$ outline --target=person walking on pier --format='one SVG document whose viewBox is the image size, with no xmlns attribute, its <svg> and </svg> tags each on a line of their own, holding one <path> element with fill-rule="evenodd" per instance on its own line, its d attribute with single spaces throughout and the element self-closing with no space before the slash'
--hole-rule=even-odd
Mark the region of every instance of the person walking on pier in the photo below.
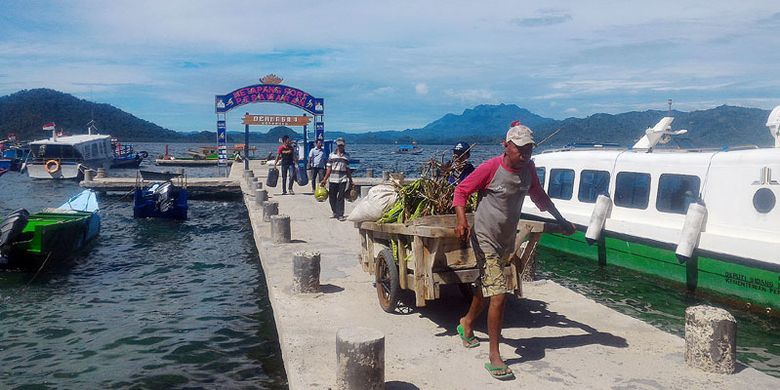
<svg viewBox="0 0 780 390">
<path fill-rule="evenodd" d="M 316 186 L 324 176 L 325 172 L 325 168 L 327 161 L 323 147 L 323 142 L 321 138 L 317 138 L 315 142 L 314 148 L 311 149 L 308 156 L 308 167 L 312 172 L 311 177 L 312 191 L 316 191 Z"/>
<path fill-rule="evenodd" d="M 327 181 L 328 187 L 329 202 L 333 213 L 332 218 L 336 218 L 341 221 L 345 220 L 344 212 L 345 206 L 345 194 L 348 187 L 352 185 L 352 180 L 351 173 L 348 162 L 349 160 L 349 155 L 345 150 L 345 141 L 341 138 L 337 138 L 335 142 L 336 150 L 330 154 L 326 166 L 327 169 L 325 175 L 320 184 L 324 186 Z"/>
<path fill-rule="evenodd" d="M 277 167 L 281 159 L 281 170 L 283 195 L 286 195 L 289 189 L 290 194 L 294 194 L 293 187 L 296 178 L 295 174 L 297 161 L 297 157 L 294 152 L 295 150 L 292 145 L 292 140 L 286 134 L 282 138 L 281 144 L 278 149 L 275 164 Z M 288 176 L 289 171 L 289 188 L 287 184 Z"/>
<path fill-rule="evenodd" d="M 472 147 L 466 142 L 461 141 L 454 146 L 452 151 L 453 153 L 452 160 L 447 165 L 451 168 L 451 172 L 448 178 L 448 182 L 453 185 L 456 185 L 461 182 L 473 172 L 475 168 L 469 160 Z"/>
<path fill-rule="evenodd" d="M 475 253 L 480 271 L 478 282 L 479 287 L 474 295 L 468 313 L 460 319 L 457 329 L 464 346 L 470 348 L 478 346 L 479 342 L 473 334 L 473 322 L 484 308 L 485 298 L 489 300 L 488 316 L 489 360 L 484 366 L 495 379 L 511 379 L 515 376 L 500 356 L 499 345 L 508 284 L 503 268 L 509 265 L 509 260 L 514 251 L 517 227 L 526 193 L 541 211 L 547 211 L 555 217 L 562 233 L 569 235 L 574 233 L 575 227 L 560 214 L 540 183 L 531 157 L 534 145 L 532 130 L 516 121 L 512 123 L 503 142 L 504 153 L 483 163 L 456 187 L 453 202 L 457 217 L 456 235 L 463 241 L 469 240 Z M 481 199 L 475 215 L 473 229 L 469 227 L 465 211 L 466 202 L 473 192 L 479 192 Z"/>
</svg>

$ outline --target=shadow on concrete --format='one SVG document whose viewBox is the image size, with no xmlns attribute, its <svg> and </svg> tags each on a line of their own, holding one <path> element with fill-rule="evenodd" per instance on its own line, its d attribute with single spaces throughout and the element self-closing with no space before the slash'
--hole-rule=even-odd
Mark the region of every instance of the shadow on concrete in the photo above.
<svg viewBox="0 0 780 390">
<path fill-rule="evenodd" d="M 337 293 L 344 291 L 344 288 L 331 284 L 322 284 L 324 285 L 320 285 L 320 290 L 321 292 L 326 294 Z"/>
<path fill-rule="evenodd" d="M 388 390 L 420 390 L 420 388 L 413 384 L 407 382 L 399 381 L 389 381 L 385 383 L 385 389 Z"/>
<path fill-rule="evenodd" d="M 293 239 L 289 242 L 292 243 L 307 243 L 307 241 L 303 240 L 295 239 Z"/>
<path fill-rule="evenodd" d="M 513 296 L 508 297 L 504 320 L 504 329 L 519 328 L 537 328 L 552 327 L 576 329 L 584 333 L 555 336 L 536 337 L 515 339 L 503 337 L 502 343 L 512 346 L 521 357 L 505 360 L 509 364 L 538 360 L 545 358 L 545 351 L 551 349 L 564 349 L 596 344 L 619 348 L 625 348 L 629 345 L 624 338 L 600 331 L 588 325 L 572 320 L 561 314 L 548 310 L 546 302 L 524 298 L 519 299 Z M 441 299 L 434 301 L 429 301 L 427 307 L 414 309 L 421 317 L 429 319 L 446 330 L 434 335 L 439 336 L 457 336 L 456 327 L 461 316 L 467 313 L 469 302 L 453 289 L 448 288 L 446 292 L 442 289 Z M 487 311 L 487 306 L 475 325 L 475 330 L 487 333 L 486 315 Z"/>
</svg>

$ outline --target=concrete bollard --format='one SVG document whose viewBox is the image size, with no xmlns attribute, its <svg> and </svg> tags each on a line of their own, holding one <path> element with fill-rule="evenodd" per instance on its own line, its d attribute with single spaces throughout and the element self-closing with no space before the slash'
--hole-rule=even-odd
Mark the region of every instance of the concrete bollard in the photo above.
<svg viewBox="0 0 780 390">
<path fill-rule="evenodd" d="M 90 169 L 86 169 L 84 172 L 84 181 L 90 182 L 93 181 L 95 173 L 94 171 Z"/>
<path fill-rule="evenodd" d="M 385 337 L 383 333 L 375 329 L 362 327 L 341 328 L 337 332 L 336 350 L 337 356 L 337 373 L 336 388 L 342 390 L 379 390 L 385 388 Z"/>
<path fill-rule="evenodd" d="M 374 172 L 373 168 L 368 168 L 367 167 L 365 176 L 369 178 L 373 178 L 374 176 Z"/>
<path fill-rule="evenodd" d="M 685 339 L 686 343 L 685 360 L 687 365 L 710 373 L 731 374 L 735 372 L 736 352 L 736 320 L 728 311 L 718 308 L 702 305 L 687 308 L 685 312 Z"/>
<path fill-rule="evenodd" d="M 105 168 L 97 168 L 97 171 L 96 178 L 106 178 L 107 176 L 107 174 Z"/>
<path fill-rule="evenodd" d="M 284 215 L 275 215 L 270 217 L 271 227 L 271 235 L 273 243 L 287 243 L 291 242 L 290 216 Z"/>
<path fill-rule="evenodd" d="M 271 222 L 271 216 L 278 215 L 278 202 L 267 201 L 262 203 L 263 209 L 263 222 Z"/>
<path fill-rule="evenodd" d="M 292 291 L 298 293 L 316 293 L 320 292 L 320 252 L 296 252 L 293 257 L 293 280 Z"/>
<path fill-rule="evenodd" d="M 268 198 L 267 191 L 262 189 L 258 189 L 256 190 L 255 191 L 255 202 L 258 206 L 264 204 L 262 203 L 268 200 Z"/>
<path fill-rule="evenodd" d="M 382 171 L 382 180 L 386 182 L 387 181 L 389 181 L 390 175 L 391 174 L 387 171 Z"/>
<path fill-rule="evenodd" d="M 367 196 L 368 194 L 368 193 L 372 187 L 370 186 L 360 186 L 360 197 L 363 198 Z"/>
<path fill-rule="evenodd" d="M 390 174 L 390 177 L 402 183 L 403 183 L 405 175 L 403 172 L 395 172 Z"/>
</svg>

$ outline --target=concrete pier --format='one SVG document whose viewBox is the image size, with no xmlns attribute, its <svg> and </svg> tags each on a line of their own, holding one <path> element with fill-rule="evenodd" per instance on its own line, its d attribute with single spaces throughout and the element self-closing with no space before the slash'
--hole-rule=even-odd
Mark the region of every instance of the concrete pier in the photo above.
<svg viewBox="0 0 780 390">
<path fill-rule="evenodd" d="M 509 297 L 505 316 L 501 353 L 518 378 L 513 381 L 501 382 L 491 378 L 482 365 L 489 360 L 484 313 L 476 325 L 476 335 L 483 343 L 475 349 L 464 349 L 455 330 L 458 320 L 469 308 L 455 287 L 442 289 L 442 299 L 428 302 L 428 307 L 415 309 L 413 298 L 404 300 L 407 306 L 401 314 L 386 314 L 379 306 L 372 276 L 364 272 L 358 263 L 360 238 L 352 223 L 329 219 L 331 212 L 327 202 L 320 203 L 296 188 L 297 195 L 278 196 L 282 189 L 269 189 L 270 198 L 279 204 L 279 214 L 290 215 L 293 242 L 275 245 L 271 239 L 270 224 L 263 221 L 263 208 L 256 205 L 244 181 L 244 196 L 268 289 L 290 389 L 319 389 L 336 388 L 338 366 L 335 342 L 339 329 L 354 327 L 374 328 L 385 335 L 385 381 L 387 389 L 502 389 L 641 388 L 645 389 L 666 388 L 692 389 L 739 388 L 762 389 L 778 388 L 779 380 L 749 368 L 742 368 L 732 375 L 711 374 L 685 366 L 685 340 L 608 308 L 553 282 L 541 281 L 528 283 L 523 287 L 524 299 Z M 297 294 L 292 290 L 293 266 L 292 257 L 298 252 L 315 252 L 321 255 L 320 294 Z"/>
<path fill-rule="evenodd" d="M 238 179 L 224 178 L 187 178 L 187 189 L 190 194 L 196 197 L 235 197 L 240 196 L 240 187 Z M 105 192 L 126 193 L 134 189 L 136 185 L 136 181 L 135 177 L 108 177 L 100 178 L 96 177 L 91 180 L 85 180 L 80 183 L 81 187 L 101 192 Z"/>
</svg>

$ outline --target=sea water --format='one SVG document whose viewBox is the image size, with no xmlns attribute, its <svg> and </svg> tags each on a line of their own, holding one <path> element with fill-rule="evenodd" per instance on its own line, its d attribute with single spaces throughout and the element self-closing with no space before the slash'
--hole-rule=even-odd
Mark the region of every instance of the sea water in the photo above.
<svg viewBox="0 0 780 390">
<path fill-rule="evenodd" d="M 188 221 L 133 219 L 131 197 L 100 197 L 102 224 L 100 235 L 85 252 L 67 263 L 53 264 L 33 279 L 34 273 L 0 272 L 0 389 L 25 385 L 29 388 L 168 388 L 172 387 L 253 388 L 286 388 L 286 379 L 263 274 L 243 203 L 219 201 L 191 201 Z M 34 212 L 44 207 L 57 206 L 82 189 L 73 181 L 34 181 L 12 171 L 0 178 L 0 215 L 22 207 Z"/>
</svg>

